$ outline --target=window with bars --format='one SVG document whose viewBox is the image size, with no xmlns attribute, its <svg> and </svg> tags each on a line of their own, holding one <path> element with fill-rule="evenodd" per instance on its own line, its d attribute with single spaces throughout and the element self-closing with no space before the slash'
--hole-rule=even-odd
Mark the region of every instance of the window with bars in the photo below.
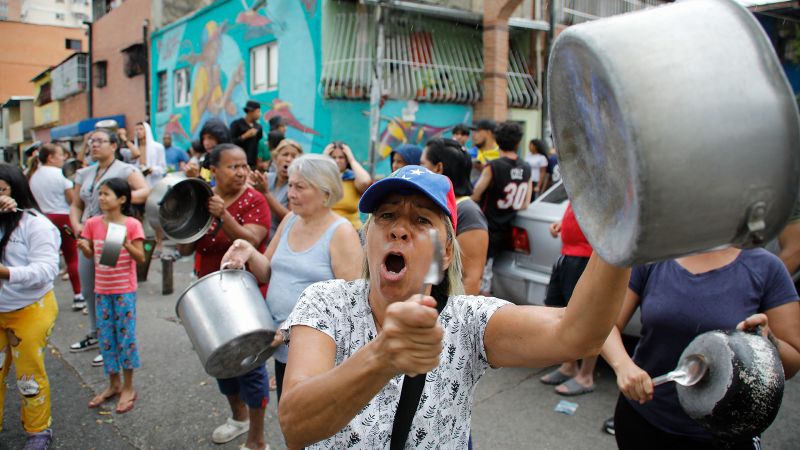
<svg viewBox="0 0 800 450">
<path fill-rule="evenodd" d="M 167 71 L 161 71 L 157 73 L 158 96 L 157 97 L 157 111 L 160 112 L 166 111 L 167 107 L 168 97 L 167 93 L 168 89 Z"/>
<path fill-rule="evenodd" d="M 278 52 L 277 41 L 267 44 L 255 47 L 250 50 L 250 87 L 251 93 L 260 93 L 276 89 L 278 84 Z"/>
<path fill-rule="evenodd" d="M 384 28 L 383 85 L 380 91 L 396 99 L 413 99 L 419 101 L 475 104 L 482 97 L 481 84 L 483 73 L 482 30 L 450 22 L 423 19 L 416 16 L 394 14 L 387 22 Z M 325 98 L 356 99 L 368 99 L 373 81 L 375 50 L 378 37 L 376 26 L 369 13 L 340 13 L 334 19 L 331 38 L 326 40 L 323 52 L 323 67 L 321 89 Z M 535 108 L 541 105 L 541 95 L 529 67 L 528 57 L 512 39 L 510 43 L 507 94 L 510 107 Z"/>
</svg>

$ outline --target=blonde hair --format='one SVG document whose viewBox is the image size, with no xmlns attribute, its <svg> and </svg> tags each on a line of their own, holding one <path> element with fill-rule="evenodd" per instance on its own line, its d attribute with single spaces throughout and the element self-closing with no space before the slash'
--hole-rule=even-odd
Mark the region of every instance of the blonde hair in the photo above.
<svg viewBox="0 0 800 450">
<path fill-rule="evenodd" d="M 310 184 L 328 196 L 324 204 L 327 207 L 331 207 L 342 199 L 343 195 L 343 190 L 340 173 L 337 165 L 331 158 L 318 154 L 307 154 L 299 157 L 293 160 L 288 169 L 289 174 L 297 173 Z"/>
<path fill-rule="evenodd" d="M 299 143 L 294 140 L 286 138 L 280 141 L 280 142 L 277 146 L 273 152 L 274 152 L 276 156 L 286 147 L 293 147 L 299 151 L 302 155 L 304 152 L 303 147 Z"/>
<path fill-rule="evenodd" d="M 463 286 L 461 252 L 460 246 L 455 236 L 455 232 L 449 216 L 441 212 L 441 217 L 445 223 L 446 235 L 446 243 L 452 250 L 452 258 L 445 274 L 445 278 L 442 283 L 447 282 L 448 290 L 448 296 L 464 295 L 465 291 Z M 362 277 L 369 282 L 370 274 L 367 253 L 365 251 L 363 260 L 362 273 Z M 365 242 L 371 225 L 373 221 L 373 215 L 370 215 L 362 228 Z"/>
</svg>

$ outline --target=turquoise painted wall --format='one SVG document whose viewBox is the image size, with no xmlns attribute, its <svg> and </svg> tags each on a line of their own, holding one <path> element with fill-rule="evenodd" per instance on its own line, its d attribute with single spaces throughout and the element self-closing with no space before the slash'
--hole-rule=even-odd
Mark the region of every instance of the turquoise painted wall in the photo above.
<svg viewBox="0 0 800 450">
<path fill-rule="evenodd" d="M 243 115 L 242 108 L 247 100 L 252 98 L 262 104 L 262 124 L 267 128 L 267 119 L 274 115 L 281 115 L 290 121 L 287 136 L 300 142 L 307 150 L 318 153 L 332 140 L 342 140 L 350 145 L 359 160 L 366 162 L 368 158 L 369 134 L 368 101 L 324 100 L 318 91 L 322 69 L 323 9 L 327 7 L 334 13 L 342 12 L 341 6 L 331 1 L 295 0 L 256 2 L 254 8 L 251 0 L 222 0 L 198 11 L 192 15 L 153 33 L 151 42 L 152 74 L 153 84 L 151 100 L 154 131 L 159 139 L 165 131 L 172 133 L 175 144 L 186 147 L 197 138 L 203 123 L 210 117 L 218 117 L 227 123 Z M 472 108 L 466 105 L 432 104 L 390 100 L 383 107 L 381 113 L 381 156 L 385 156 L 392 147 L 404 142 L 421 143 L 431 137 L 444 134 L 449 136 L 449 128 L 461 122 L 472 122 Z M 278 49 L 278 89 L 254 95 L 250 87 L 250 48 L 276 41 Z M 175 104 L 175 71 L 190 67 L 191 88 L 189 105 L 179 106 Z M 164 111 L 158 112 L 158 72 L 166 72 L 166 101 Z M 388 174 L 390 165 L 387 158 L 376 165 L 377 174 Z M 212 108 L 204 107 L 207 98 L 212 99 Z"/>
</svg>

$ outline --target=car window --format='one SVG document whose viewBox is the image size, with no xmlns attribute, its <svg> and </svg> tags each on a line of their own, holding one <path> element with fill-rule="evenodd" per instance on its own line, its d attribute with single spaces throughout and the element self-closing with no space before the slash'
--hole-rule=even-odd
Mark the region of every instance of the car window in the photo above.
<svg viewBox="0 0 800 450">
<path fill-rule="evenodd" d="M 567 193 L 565 188 L 562 182 L 558 182 L 558 183 L 549 189 L 540 197 L 535 201 L 540 202 L 558 204 L 562 203 L 568 199 Z"/>
</svg>

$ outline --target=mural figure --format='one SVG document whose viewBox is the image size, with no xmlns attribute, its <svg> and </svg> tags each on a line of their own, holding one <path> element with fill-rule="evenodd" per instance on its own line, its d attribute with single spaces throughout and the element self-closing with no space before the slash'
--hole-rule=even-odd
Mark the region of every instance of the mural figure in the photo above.
<svg viewBox="0 0 800 450">
<path fill-rule="evenodd" d="M 163 134 L 169 134 L 175 139 L 180 136 L 185 142 L 190 142 L 191 140 L 181 124 L 180 120 L 182 116 L 181 114 L 172 114 L 169 118 L 167 122 L 164 126 Z"/>
<path fill-rule="evenodd" d="M 316 135 L 320 135 L 320 133 L 313 129 L 302 124 L 294 115 L 290 110 L 291 106 L 289 103 L 283 101 L 278 98 L 274 98 L 272 109 L 268 110 L 264 115 L 264 121 L 268 123 L 271 118 L 278 116 L 281 117 L 286 125 L 296 129 L 304 133 L 308 133 Z"/>
<path fill-rule="evenodd" d="M 246 0 L 241 0 L 243 11 L 238 14 L 236 18 L 236 24 L 247 27 L 244 38 L 246 40 L 256 39 L 273 33 L 272 27 L 273 21 L 267 17 L 266 7 L 257 12 L 255 7 L 258 2 L 254 3 L 252 10 L 247 4 Z"/>
<path fill-rule="evenodd" d="M 426 141 L 432 138 L 439 137 L 445 132 L 451 129 L 454 125 L 442 127 L 438 127 L 413 121 L 407 121 L 400 118 L 391 118 L 383 117 L 381 119 L 389 122 L 380 137 L 379 153 L 382 158 L 386 158 L 393 150 L 396 147 L 403 144 L 412 144 L 424 147 Z"/>
<path fill-rule="evenodd" d="M 240 58 L 238 65 L 226 85 L 221 68 L 222 44 L 222 38 L 226 31 L 227 25 L 225 21 L 218 25 L 215 21 L 208 21 L 205 26 L 202 36 L 202 50 L 200 55 L 188 55 L 183 57 L 192 64 L 201 63 L 196 69 L 192 84 L 192 98 L 190 116 L 190 128 L 193 135 L 198 131 L 200 125 L 210 118 L 217 118 L 228 124 L 238 115 L 238 110 L 231 97 L 235 88 L 244 81 L 244 67 Z"/>
</svg>

